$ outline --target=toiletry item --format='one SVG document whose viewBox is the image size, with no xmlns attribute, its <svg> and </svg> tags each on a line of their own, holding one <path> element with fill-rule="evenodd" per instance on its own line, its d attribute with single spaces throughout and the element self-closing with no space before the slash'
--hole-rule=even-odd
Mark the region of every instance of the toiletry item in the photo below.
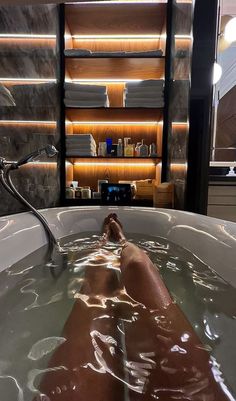
<svg viewBox="0 0 236 401">
<path fill-rule="evenodd" d="M 130 144 L 129 141 L 132 138 L 127 138 L 129 137 L 125 138 L 124 139 L 124 157 L 133 157 L 134 155 L 134 144 Z"/>
<path fill-rule="evenodd" d="M 82 187 L 77 187 L 75 191 L 75 198 L 80 199 L 81 199 L 82 194 L 81 196 Z"/>
<path fill-rule="evenodd" d="M 74 188 L 70 186 L 71 187 L 67 187 L 66 190 L 66 198 L 69 199 L 74 199 L 75 197 L 75 192 Z"/>
<path fill-rule="evenodd" d="M 72 181 L 71 184 L 71 185 L 75 190 L 78 186 L 78 181 Z"/>
<path fill-rule="evenodd" d="M 226 176 L 230 176 L 233 177 L 231 176 L 235 177 L 236 176 L 234 168 L 234 166 L 230 166 L 229 169 L 228 175 L 227 173 Z"/>
<path fill-rule="evenodd" d="M 111 155 L 112 145 L 112 140 L 111 138 L 107 138 L 106 140 L 107 150 L 106 148 L 107 154 L 107 156 L 110 156 Z"/>
<path fill-rule="evenodd" d="M 91 190 L 89 186 L 86 186 L 82 188 L 81 191 L 81 198 L 84 199 L 91 199 Z"/>
<path fill-rule="evenodd" d="M 141 145 L 141 142 L 137 142 L 136 146 L 135 147 L 135 157 L 139 157 L 140 155 L 140 149 L 139 149 Z"/>
<path fill-rule="evenodd" d="M 152 157 L 157 157 L 157 151 L 155 143 L 152 143 L 149 147 L 149 156 Z"/>
<path fill-rule="evenodd" d="M 99 142 L 98 151 L 98 156 L 102 157 L 106 157 L 107 151 L 107 146 L 106 142 Z"/>
<path fill-rule="evenodd" d="M 117 150 L 117 157 L 123 157 L 123 146 L 122 139 L 118 139 Z"/>
<path fill-rule="evenodd" d="M 139 148 L 140 153 L 140 157 L 148 157 L 148 147 L 145 143 L 144 145 L 144 140 L 142 140 L 142 143 Z"/>
<path fill-rule="evenodd" d="M 104 183 L 108 183 L 108 180 L 100 179 L 98 181 L 98 189 L 97 190 L 100 194 L 101 190 L 101 185 Z"/>
<path fill-rule="evenodd" d="M 99 192 L 93 192 L 93 197 L 92 195 L 93 199 L 101 199 L 101 193 Z"/>
<path fill-rule="evenodd" d="M 117 157 L 117 144 L 113 144 L 111 150 L 111 157 Z"/>
</svg>

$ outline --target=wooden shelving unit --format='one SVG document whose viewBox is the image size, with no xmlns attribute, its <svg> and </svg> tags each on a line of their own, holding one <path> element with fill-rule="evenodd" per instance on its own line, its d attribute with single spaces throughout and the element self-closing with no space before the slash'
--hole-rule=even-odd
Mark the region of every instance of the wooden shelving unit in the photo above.
<svg viewBox="0 0 236 401">
<path fill-rule="evenodd" d="M 91 133 L 97 144 L 105 141 L 109 136 L 116 144 L 119 138 L 131 137 L 131 142 L 135 144 L 143 139 L 147 145 L 156 142 L 158 153 L 158 158 L 91 158 L 65 157 L 66 167 L 66 173 L 62 173 L 62 200 L 64 204 L 81 204 L 80 200 L 65 200 L 65 183 L 72 180 L 78 181 L 80 186 L 89 186 L 96 191 L 98 179 L 107 179 L 111 182 L 117 182 L 121 180 L 131 181 L 143 179 L 154 179 L 160 182 L 162 170 L 161 160 L 163 153 L 163 132 L 167 132 L 168 116 L 166 109 L 168 101 L 168 85 L 165 91 L 165 106 L 161 108 L 125 108 L 123 102 L 123 94 L 126 82 L 137 80 L 156 79 L 169 80 L 167 64 L 167 60 L 169 56 L 167 43 L 172 40 L 168 35 L 169 31 L 167 25 L 168 1 L 136 3 L 132 2 L 112 3 L 102 2 L 80 2 L 61 5 L 61 27 L 64 33 L 64 40 L 61 44 L 61 54 L 66 49 L 86 49 L 92 52 L 141 52 L 161 49 L 162 55 L 154 57 L 133 54 L 122 56 L 97 55 L 71 56 L 64 56 L 62 60 L 61 91 L 63 96 L 64 79 L 73 83 L 98 84 L 106 85 L 110 104 L 108 108 L 90 108 L 64 107 L 62 102 L 62 116 L 66 123 L 62 125 L 62 139 L 64 136 L 64 148 L 66 135 Z M 176 50 L 188 51 L 189 38 L 181 35 L 176 40 Z M 180 63 L 179 74 L 182 80 L 187 74 L 184 58 Z M 180 130 L 177 123 L 174 130 Z M 150 206 L 151 202 L 147 200 L 146 205 Z M 92 200 L 87 202 L 91 204 Z"/>
</svg>

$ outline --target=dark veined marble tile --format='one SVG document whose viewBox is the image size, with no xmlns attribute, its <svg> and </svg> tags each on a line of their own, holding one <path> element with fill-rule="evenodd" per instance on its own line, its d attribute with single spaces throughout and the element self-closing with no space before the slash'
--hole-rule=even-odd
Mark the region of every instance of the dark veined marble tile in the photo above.
<svg viewBox="0 0 236 401">
<path fill-rule="evenodd" d="M 57 5 L 35 5 L 17 6 L 13 5 L 11 6 L 0 6 L 0 29 L 1 33 L 12 33 L 29 34 L 56 34 L 57 26 Z"/>
<path fill-rule="evenodd" d="M 56 57 L 48 57 L 47 54 L 49 52 L 45 52 L 45 55 L 39 55 L 35 52 L 30 53 L 30 51 L 26 56 L 22 51 L 22 54 L 19 52 L 15 54 L 14 51 L 3 57 L 0 51 L 1 62 L 0 65 L 0 77 L 3 78 L 40 78 L 50 79 L 54 78 L 56 74 L 57 63 Z"/>
<path fill-rule="evenodd" d="M 29 134 L 25 133 L 23 127 L 17 136 L 13 134 L 9 128 L 9 133 L 6 135 L 0 131 L 0 156 L 6 158 L 7 160 L 11 160 L 16 161 L 39 148 L 41 148 L 49 144 L 53 145 L 58 147 L 59 135 L 48 135 L 44 133 L 42 128 L 41 132 Z M 50 160 L 45 157 L 40 157 L 38 161 L 45 161 Z"/>
</svg>

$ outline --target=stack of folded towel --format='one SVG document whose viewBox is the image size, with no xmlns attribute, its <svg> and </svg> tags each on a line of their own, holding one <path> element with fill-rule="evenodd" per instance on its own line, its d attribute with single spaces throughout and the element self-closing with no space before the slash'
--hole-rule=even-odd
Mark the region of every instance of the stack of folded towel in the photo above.
<svg viewBox="0 0 236 401">
<path fill-rule="evenodd" d="M 87 108 L 100 107 L 109 107 L 109 103 L 106 86 L 98 85 L 91 85 L 68 83 L 66 82 L 64 86 L 65 90 L 65 97 L 64 102 L 66 107 L 83 107 Z"/>
<path fill-rule="evenodd" d="M 164 98 L 163 94 L 164 86 L 164 80 L 157 80 L 149 79 L 151 80 L 146 80 L 139 82 L 132 82 L 126 83 L 124 95 L 124 107 L 142 107 L 159 108 L 164 107 Z"/>
<path fill-rule="evenodd" d="M 66 138 L 66 156 L 71 157 L 76 156 L 74 157 L 86 156 L 91 157 L 96 156 L 96 143 L 92 135 L 90 134 L 81 134 L 77 135 L 76 134 L 72 135 L 67 135 Z"/>
<path fill-rule="evenodd" d="M 108 51 L 92 51 L 85 49 L 65 49 L 64 52 L 65 56 L 70 57 L 162 57 L 164 52 L 160 49 L 155 50 L 139 51 L 112 51 L 114 52 Z"/>
</svg>

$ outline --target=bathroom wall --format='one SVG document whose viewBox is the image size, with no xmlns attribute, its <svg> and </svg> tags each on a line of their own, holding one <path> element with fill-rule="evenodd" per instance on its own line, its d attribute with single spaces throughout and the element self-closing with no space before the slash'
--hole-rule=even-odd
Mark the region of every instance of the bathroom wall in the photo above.
<svg viewBox="0 0 236 401">
<path fill-rule="evenodd" d="M 172 18 L 173 34 L 171 65 L 171 77 L 169 103 L 169 113 L 170 123 L 168 137 L 168 179 L 174 183 L 175 189 L 175 209 L 184 209 L 185 205 L 185 199 L 187 172 L 188 148 L 189 122 L 189 101 L 190 87 L 191 65 L 192 43 L 193 45 L 192 28 L 194 1 L 185 2 L 177 0 L 173 7 L 173 14 Z"/>
<path fill-rule="evenodd" d="M 9 89 L 15 101 L 16 106 L 0 106 L 0 156 L 11 161 L 19 160 L 23 156 L 49 143 L 59 147 L 59 131 L 57 122 L 59 114 L 59 103 L 57 83 L 57 31 L 58 11 L 56 5 L 37 5 L 33 6 L 0 6 L 0 83 Z M 42 156 L 37 162 L 27 165 L 12 173 L 13 182 L 23 195 L 37 208 L 51 207 L 59 204 L 60 189 L 59 176 L 59 165 L 58 158 L 48 160 Z M 0 215 L 15 213 L 25 209 L 5 192 L 0 183 Z"/>
</svg>

